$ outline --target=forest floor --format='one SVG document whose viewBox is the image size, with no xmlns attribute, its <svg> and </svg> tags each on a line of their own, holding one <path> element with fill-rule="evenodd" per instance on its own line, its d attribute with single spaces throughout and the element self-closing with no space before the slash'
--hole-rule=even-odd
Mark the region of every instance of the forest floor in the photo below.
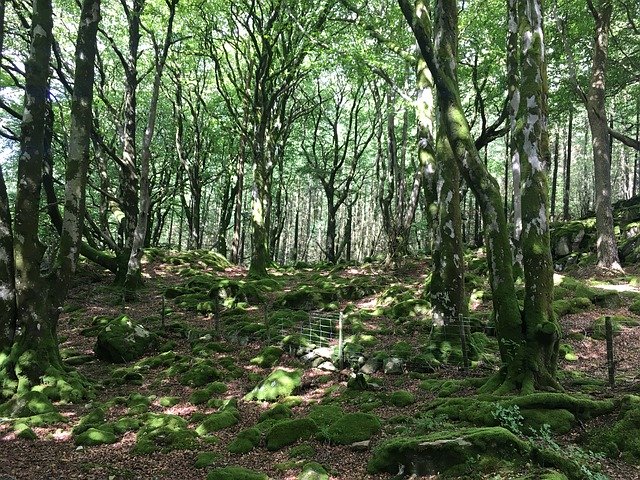
<svg viewBox="0 0 640 480">
<path fill-rule="evenodd" d="M 96 384 L 95 398 L 80 404 L 55 404 L 67 421 L 33 427 L 37 439 L 18 438 L 10 420 L 0 418 L 0 479 L 204 479 L 215 468 L 231 465 L 261 471 L 273 479 L 296 480 L 310 459 L 326 468 L 330 479 L 389 479 L 391 473 L 367 473 L 367 464 L 375 447 L 398 435 L 426 434 L 452 428 L 453 420 L 430 412 L 445 399 L 475 395 L 473 379 L 485 378 L 498 368 L 498 359 L 490 334 L 487 296 L 480 274 L 470 272 L 471 309 L 470 330 L 481 331 L 472 339 L 490 338 L 481 346 L 475 345 L 471 368 L 464 372 L 455 353 L 455 339 L 438 338 L 437 349 L 425 350 L 424 343 L 432 333 L 423 298 L 423 286 L 429 275 L 429 263 L 416 261 L 401 272 L 389 272 L 374 264 L 361 267 L 284 269 L 271 271 L 276 288 L 265 288 L 253 303 L 246 293 L 242 303 L 221 307 L 219 330 L 210 306 L 165 298 L 165 293 L 204 275 L 241 282 L 246 272 L 237 268 L 211 268 L 196 258 L 163 254 L 145 264 L 146 286 L 132 299 L 124 299 L 108 275 L 85 264 L 79 273 L 60 321 L 59 335 L 64 359 L 87 358 L 76 368 Z M 568 393 L 604 400 L 640 393 L 640 317 L 629 308 L 640 296 L 636 276 L 638 269 L 630 266 L 624 276 L 604 276 L 592 270 L 557 279 L 557 296 L 571 305 L 562 304 L 563 347 L 559 378 Z M 227 451 L 240 432 L 257 426 L 274 403 L 242 399 L 276 367 L 303 371 L 299 388 L 281 402 L 289 406 L 292 418 L 305 418 L 319 403 L 339 406 L 343 413 L 369 412 L 382 422 L 363 445 L 340 445 L 341 441 L 327 441 L 327 426 L 317 435 L 305 435 L 281 449 L 265 449 L 265 428 L 255 448 L 241 455 Z M 104 422 L 127 418 L 148 419 L 150 414 L 178 416 L 186 421 L 187 429 L 195 429 L 207 416 L 220 411 L 221 400 L 238 399 L 234 424 L 198 439 L 186 450 L 156 441 L 155 450 L 147 454 L 133 453 L 139 433 L 132 429 L 120 433 L 114 443 L 94 446 L 76 445 L 73 429 L 99 406 L 105 414 Z M 286 307 L 309 309 L 319 306 L 350 312 L 346 318 L 347 358 L 353 364 L 342 369 L 315 368 L 291 349 L 269 362 L 255 361 L 270 343 L 277 344 L 285 334 L 303 334 L 310 321 L 305 317 L 297 323 L 283 322 L 276 328 L 256 328 Z M 584 443 L 591 430 L 613 427 L 618 417 L 618 411 L 591 419 L 576 419 L 569 429 L 546 439 L 559 451 L 586 466 L 583 478 L 640 479 L 640 468 L 619 458 L 592 454 Z M 124 314 L 160 335 L 164 355 L 152 350 L 141 359 L 123 364 L 110 364 L 94 357 L 96 319 Z M 209 360 L 227 365 L 218 378 L 227 390 L 208 394 L 220 401 L 195 402 L 193 394 L 208 386 L 185 380 L 185 369 L 170 368 L 185 364 L 194 369 Z M 526 461 L 502 463 L 461 474 L 459 478 L 543 478 L 551 471 Z M 368 376 L 371 390 L 354 392 L 347 383 L 364 360 L 380 359 L 383 364 L 390 358 L 401 359 L 400 373 L 384 373 L 381 368 Z M 605 314 L 616 321 L 615 353 L 617 362 L 616 386 L 607 386 L 606 344 L 600 333 Z M 519 412 L 512 410 L 484 420 L 507 426 Z M 581 286 L 586 288 L 585 298 L 598 291 L 587 305 L 572 302 Z M 211 341 L 216 347 L 196 355 L 195 346 Z M 205 468 L 195 468 L 206 452 L 212 453 Z M 169 358 L 161 368 L 144 360 Z M 333 288 L 343 295 L 322 297 Z M 435 473 L 410 478 L 441 478 Z M 334 347 L 337 341 L 334 330 L 328 343 Z M 136 411 L 135 398 L 145 398 Z"/>
</svg>

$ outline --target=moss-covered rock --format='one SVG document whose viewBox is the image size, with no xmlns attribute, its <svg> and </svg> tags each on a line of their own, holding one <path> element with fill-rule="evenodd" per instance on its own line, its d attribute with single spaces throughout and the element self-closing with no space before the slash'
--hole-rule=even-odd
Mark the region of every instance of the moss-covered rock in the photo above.
<svg viewBox="0 0 640 480">
<path fill-rule="evenodd" d="M 323 466 L 316 462 L 309 462 L 304 465 L 302 470 L 300 474 L 298 475 L 297 480 L 329 480 L 329 476 L 328 473 Z"/>
<path fill-rule="evenodd" d="M 86 415 L 81 418 L 79 424 L 73 428 L 72 433 L 75 436 L 79 435 L 89 429 L 93 427 L 97 427 L 105 422 L 105 412 L 103 408 L 97 407 L 90 412 Z"/>
<path fill-rule="evenodd" d="M 388 400 L 391 405 L 398 407 L 405 407 L 414 403 L 415 403 L 415 396 L 411 392 L 400 390 L 401 391 L 396 391 L 389 395 Z"/>
<path fill-rule="evenodd" d="M 165 397 L 160 397 L 158 400 L 159 405 L 166 408 L 171 407 L 176 405 L 180 402 L 180 398 L 175 396 L 163 396 Z"/>
<path fill-rule="evenodd" d="M 290 418 L 293 414 L 291 408 L 286 405 L 280 403 L 260 414 L 259 422 L 263 422 L 270 419 L 279 420 Z"/>
<path fill-rule="evenodd" d="M 605 453 L 608 457 L 615 458 L 621 457 L 626 461 L 635 464 L 640 464 L 640 397 L 634 396 L 629 396 L 624 401 L 621 408 L 621 411 L 613 425 L 608 425 L 592 429 L 588 434 L 586 440 L 587 446 L 593 451 Z"/>
<path fill-rule="evenodd" d="M 478 455 L 491 455 L 499 456 L 506 453 L 510 456 L 517 455 L 526 456 L 530 450 L 529 445 L 504 428 L 498 427 L 484 427 L 440 432 L 425 436 L 411 437 L 398 437 L 384 442 L 375 449 L 368 465 L 368 472 L 373 473 L 384 471 L 395 473 L 399 467 L 404 469 L 404 474 L 428 475 L 438 473 L 445 474 L 450 473 L 461 473 L 457 468 L 469 462 L 476 462 Z"/>
<path fill-rule="evenodd" d="M 229 467 L 217 468 L 211 471 L 207 476 L 207 480 L 269 480 L 269 476 L 264 473 L 248 469 L 242 467 L 228 466 Z"/>
<path fill-rule="evenodd" d="M 148 330 L 139 323 L 133 321 L 126 316 L 122 315 L 112 320 L 105 325 L 98 334 L 97 340 L 94 349 L 97 358 L 108 362 L 117 363 L 121 363 L 131 361 L 138 358 L 157 345 L 157 336 Z"/>
<path fill-rule="evenodd" d="M 200 435 L 204 435 L 230 427 L 238 423 L 240 418 L 240 413 L 235 407 L 227 407 L 216 413 L 207 416 L 205 420 L 196 428 L 196 432 Z"/>
<path fill-rule="evenodd" d="M 211 360 L 201 360 L 195 362 L 186 372 L 181 375 L 180 382 L 184 385 L 195 387 L 200 387 L 217 380 L 221 379 L 223 376 L 213 363 Z"/>
<path fill-rule="evenodd" d="M 621 316 L 611 316 L 612 330 L 613 336 L 620 334 L 622 327 L 634 327 L 640 325 L 640 321 L 638 319 Z M 593 322 L 589 335 L 595 339 L 602 340 L 606 339 L 605 316 L 601 316 Z"/>
<path fill-rule="evenodd" d="M 257 356 L 251 359 L 251 363 L 257 365 L 262 368 L 270 368 L 274 366 L 280 359 L 284 352 L 284 350 L 277 346 L 268 346 L 263 349 Z"/>
<path fill-rule="evenodd" d="M 105 429 L 89 428 L 88 429 L 75 437 L 73 442 L 77 445 L 88 446 L 92 446 L 104 444 L 111 444 L 116 443 L 117 439 L 114 433 Z"/>
<path fill-rule="evenodd" d="M 197 468 L 205 468 L 211 466 L 219 460 L 220 456 L 217 452 L 202 452 L 198 454 L 196 459 L 195 466 Z"/>
<path fill-rule="evenodd" d="M 224 383 L 220 382 L 214 382 L 201 389 L 196 390 L 189 396 L 189 402 L 195 405 L 206 404 L 215 394 L 222 394 L 227 391 L 227 387 Z"/>
<path fill-rule="evenodd" d="M 138 454 L 150 454 L 158 451 L 165 452 L 176 450 L 192 450 L 196 448 L 198 444 L 197 440 L 198 434 L 187 427 L 187 422 L 180 417 L 173 415 L 148 414 L 143 425 L 137 433 L 136 439 L 136 443 L 133 449 L 133 453 Z"/>
<path fill-rule="evenodd" d="M 57 411 L 49 399 L 44 393 L 37 391 L 30 391 L 26 393 L 15 397 L 5 403 L 0 405 L 0 416 L 15 418 L 30 417 L 35 415 L 52 414 L 57 414 Z"/>
<path fill-rule="evenodd" d="M 261 437 L 260 430 L 256 428 L 250 428 L 239 432 L 239 433 L 235 440 L 228 445 L 227 449 L 230 453 L 239 454 L 246 454 L 254 448 L 259 445 Z"/>
<path fill-rule="evenodd" d="M 309 459 L 313 458 L 316 454 L 315 448 L 311 445 L 307 443 L 302 443 L 304 444 L 297 445 L 293 447 L 289 450 L 289 458 L 296 459 Z"/>
<path fill-rule="evenodd" d="M 266 378 L 261 382 L 250 392 L 244 398 L 248 401 L 256 400 L 273 402 L 291 395 L 301 384 L 301 380 L 302 374 L 300 370 L 289 371 L 282 369 L 276 369 Z"/>
<path fill-rule="evenodd" d="M 350 413 L 343 416 L 331 425 L 326 431 L 326 439 L 335 444 L 346 445 L 370 439 L 375 434 L 381 430 L 381 422 L 375 415 L 357 412 L 359 413 Z"/>
<path fill-rule="evenodd" d="M 329 405 L 318 405 L 313 407 L 310 411 L 308 417 L 313 420 L 320 429 L 331 425 L 344 416 L 344 411 L 336 405 L 327 404 Z"/>
<path fill-rule="evenodd" d="M 553 302 L 553 308 L 555 313 L 557 317 L 561 317 L 568 314 L 578 313 L 582 311 L 588 310 L 593 307 L 592 303 L 588 298 L 582 297 L 575 297 L 577 298 L 565 299 L 557 300 Z"/>
<path fill-rule="evenodd" d="M 307 438 L 313 435 L 317 430 L 317 426 L 313 420 L 306 418 L 301 419 L 287 420 L 275 424 L 268 432 L 266 438 L 266 446 L 268 450 L 278 450 L 284 447 L 292 444 L 301 439 Z"/>
</svg>

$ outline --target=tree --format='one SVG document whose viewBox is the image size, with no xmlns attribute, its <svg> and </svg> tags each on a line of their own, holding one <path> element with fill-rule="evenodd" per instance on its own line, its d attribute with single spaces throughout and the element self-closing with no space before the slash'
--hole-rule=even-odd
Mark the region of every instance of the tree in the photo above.
<svg viewBox="0 0 640 480">
<path fill-rule="evenodd" d="M 500 393 L 517 389 L 527 393 L 537 388 L 559 388 L 555 377 L 559 332 L 557 321 L 548 308 L 553 299 L 552 294 L 553 283 L 547 280 L 553 276 L 551 261 L 534 266 L 535 255 L 542 259 L 549 258 L 547 209 L 542 192 L 546 192 L 544 183 L 533 185 L 522 193 L 533 202 L 523 216 L 523 250 L 525 269 L 532 269 L 525 273 L 526 292 L 533 311 L 521 313 L 514 288 L 511 250 L 508 229 L 498 183 L 488 172 L 480 157 L 461 106 L 453 62 L 440 62 L 433 45 L 428 12 L 422 4 L 416 9 L 406 0 L 399 0 L 399 5 L 415 36 L 422 55 L 433 75 L 436 86 L 440 115 L 457 164 L 480 205 L 484 221 L 490 284 L 493 292 L 494 313 L 503 367 L 498 375 L 484 387 Z M 543 118 L 544 62 L 540 64 L 544 52 L 541 4 L 536 0 L 519 0 L 519 17 L 521 72 L 534 96 L 530 103 L 526 96 L 519 112 L 519 122 L 523 122 L 522 152 L 526 153 L 530 168 L 527 180 L 533 183 L 541 182 L 545 175 L 544 160 L 549 157 L 545 154 L 544 130 L 546 123 Z M 438 0 L 436 10 L 440 40 L 451 53 L 456 50 L 457 6 L 453 0 Z M 530 215 L 535 209 L 537 216 Z"/>
<path fill-rule="evenodd" d="M 60 357 L 56 332 L 58 317 L 76 267 L 81 239 L 84 210 L 85 187 L 92 119 L 92 101 L 97 28 L 100 17 L 100 0 L 87 0 L 83 2 L 76 46 L 76 63 L 71 111 L 72 115 L 65 180 L 64 214 L 59 248 L 54 267 L 44 274 L 43 247 L 38 237 L 40 199 L 45 146 L 45 130 L 52 35 L 53 14 L 50 0 L 38 0 L 33 3 L 30 52 L 25 65 L 25 103 L 22 123 L 14 226 L 12 231 L 4 181 L 0 175 L 0 226 L 3 267 L 0 273 L 0 311 L 13 313 L 2 331 L 0 338 L 0 374 L 3 396 L 27 392 L 35 385 L 48 382 L 57 393 L 76 399 L 83 395 L 83 386 L 80 378 L 67 372 Z"/>
</svg>

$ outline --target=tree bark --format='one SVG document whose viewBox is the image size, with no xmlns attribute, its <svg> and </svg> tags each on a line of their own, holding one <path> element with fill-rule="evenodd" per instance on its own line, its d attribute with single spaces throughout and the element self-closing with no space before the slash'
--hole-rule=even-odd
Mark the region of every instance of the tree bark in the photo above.
<svg viewBox="0 0 640 480">
<path fill-rule="evenodd" d="M 564 172 L 563 205 L 563 220 L 566 221 L 570 220 L 570 187 L 571 175 L 572 153 L 573 127 L 573 111 L 572 107 L 569 111 L 569 115 L 567 135 L 567 147 L 565 155 L 564 166 L 563 170 Z"/>
<path fill-rule="evenodd" d="M 606 67 L 608 52 L 608 40 L 613 6 L 611 0 L 599 0 L 597 9 L 592 0 L 586 0 L 595 22 L 591 78 L 586 104 L 592 139 L 595 185 L 595 198 L 598 266 L 605 269 L 621 270 L 614 230 L 611 194 L 611 162 L 609 146 L 609 133 L 605 103 L 605 87 Z"/>
</svg>

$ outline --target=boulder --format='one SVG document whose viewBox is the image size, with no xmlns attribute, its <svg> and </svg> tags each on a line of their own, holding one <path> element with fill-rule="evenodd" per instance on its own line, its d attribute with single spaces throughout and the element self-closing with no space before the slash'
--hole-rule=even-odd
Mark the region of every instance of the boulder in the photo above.
<svg viewBox="0 0 640 480">
<path fill-rule="evenodd" d="M 131 361 L 140 358 L 157 344 L 157 336 L 138 323 L 133 321 L 126 316 L 122 315 L 114 319 L 105 325 L 99 333 L 97 339 L 94 349 L 97 358 L 112 363 L 122 363 Z"/>
<path fill-rule="evenodd" d="M 404 362 L 402 359 L 395 357 L 391 357 L 384 361 L 384 374 L 402 374 L 404 370 Z"/>
</svg>

